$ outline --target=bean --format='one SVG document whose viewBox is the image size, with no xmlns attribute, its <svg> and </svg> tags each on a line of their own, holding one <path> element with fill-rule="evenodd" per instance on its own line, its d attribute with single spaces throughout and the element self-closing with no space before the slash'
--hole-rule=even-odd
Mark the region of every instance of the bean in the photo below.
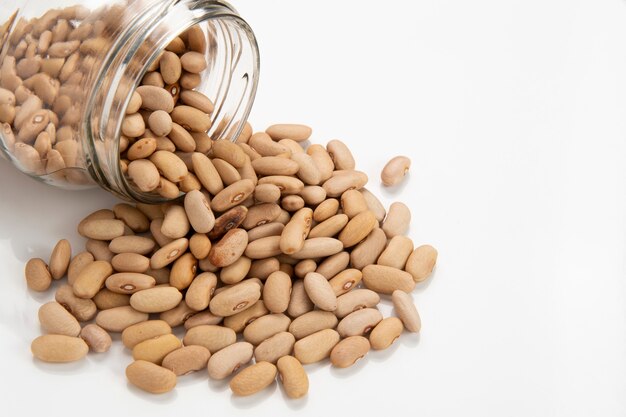
<svg viewBox="0 0 626 417">
<path fill-rule="evenodd" d="M 363 335 L 371 331 L 382 319 L 382 315 L 376 308 L 363 308 L 349 314 L 340 321 L 337 327 L 337 330 L 342 337 L 346 337 L 358 335 Z"/>
<path fill-rule="evenodd" d="M 195 73 L 199 73 L 205 70 L 207 66 L 207 64 L 203 53 L 195 52 L 196 51 L 191 51 L 184 54 L 180 57 L 180 61 L 183 69 L 188 72 Z"/>
<path fill-rule="evenodd" d="M 330 355 L 330 359 L 333 366 L 340 368 L 346 368 L 352 366 L 360 359 L 366 355 L 370 348 L 370 342 L 365 337 L 359 336 L 350 336 L 339 342 L 333 349 Z"/>
<path fill-rule="evenodd" d="M 272 236 L 280 236 L 284 228 L 283 224 L 276 222 L 272 222 L 267 224 L 255 227 L 255 228 L 248 230 L 248 238 L 249 242 L 262 238 Z"/>
<path fill-rule="evenodd" d="M 281 212 L 281 207 L 274 203 L 261 203 L 248 208 L 246 216 L 242 222 L 243 229 L 251 229 L 255 227 L 270 223 L 277 219 Z"/>
<path fill-rule="evenodd" d="M 124 224 L 122 221 L 114 219 L 92 219 L 94 220 L 89 220 L 84 223 L 82 229 L 82 235 L 90 239 L 101 240 L 111 240 L 124 234 Z"/>
<path fill-rule="evenodd" d="M 255 240 L 249 243 L 244 253 L 248 258 L 253 259 L 263 259 L 275 256 L 282 253 L 280 247 L 281 236 L 267 236 Z"/>
<path fill-rule="evenodd" d="M 406 265 L 406 271 L 411 274 L 415 282 L 421 282 L 430 276 L 436 264 L 438 253 L 436 249 L 429 245 L 422 245 L 414 250 L 408 258 Z"/>
<path fill-rule="evenodd" d="M 91 253 L 96 261 L 105 261 L 109 263 L 111 262 L 114 255 L 114 253 L 109 250 L 108 246 L 107 241 L 99 240 L 89 239 L 85 245 L 85 249 L 90 253 Z"/>
<path fill-rule="evenodd" d="M 211 120 L 209 115 L 194 107 L 183 105 L 179 105 L 174 108 L 170 114 L 173 121 L 188 130 L 195 132 L 207 132 L 211 127 Z"/>
<path fill-rule="evenodd" d="M 382 294 L 391 294 L 396 290 L 401 290 L 407 292 L 414 290 L 415 282 L 410 274 L 404 271 L 391 267 L 380 265 L 368 265 L 362 270 L 363 276 L 363 281 L 367 288 Z"/>
<path fill-rule="evenodd" d="M 234 376 L 229 385 L 233 393 L 238 396 L 246 396 L 254 394 L 269 386 L 276 379 L 277 370 L 276 366 L 268 362 L 264 362 L 262 361 L 250 366 Z"/>
<path fill-rule="evenodd" d="M 305 141 L 310 137 L 312 133 L 312 129 L 308 126 L 296 124 L 276 124 L 267 128 L 266 132 L 272 139 L 276 141 L 287 138 L 299 142 Z"/>
<path fill-rule="evenodd" d="M 228 284 L 235 284 L 241 281 L 245 278 L 249 271 L 251 267 L 251 260 L 245 256 L 241 256 L 239 259 L 230 265 L 223 267 L 220 273 L 220 279 L 223 283 Z"/>
<path fill-rule="evenodd" d="M 25 267 L 25 275 L 27 286 L 34 291 L 45 291 L 51 286 L 52 277 L 46 263 L 42 259 L 34 258 L 28 261 Z"/>
<path fill-rule="evenodd" d="M 189 241 L 185 238 L 179 238 L 165 245 L 153 254 L 150 261 L 151 268 L 158 269 L 165 267 L 176 260 L 184 254 L 188 247 Z"/>
<path fill-rule="evenodd" d="M 310 208 L 302 208 L 295 213 L 289 222 L 284 228 L 280 237 L 279 243 L 281 251 L 286 254 L 293 254 L 302 250 L 305 244 L 305 240 L 311 227 L 313 213 Z"/>
<path fill-rule="evenodd" d="M 307 295 L 303 280 L 296 280 L 292 285 L 292 290 L 291 297 L 287 312 L 291 317 L 295 318 L 300 316 L 314 309 L 314 304 Z"/>
<path fill-rule="evenodd" d="M 346 145 L 342 141 L 338 140 L 331 140 L 327 145 L 327 149 L 329 154 L 333 160 L 334 165 L 336 170 L 355 170 L 355 162 L 353 157 L 350 151 Z"/>
<path fill-rule="evenodd" d="M 276 185 L 281 191 L 282 195 L 296 194 L 300 193 L 304 187 L 304 183 L 298 179 L 290 176 L 273 175 L 271 176 L 266 176 L 258 180 L 258 184 L 264 184 L 268 183 Z"/>
<path fill-rule="evenodd" d="M 348 190 L 341 195 L 341 204 L 342 210 L 350 219 L 363 212 L 368 210 L 368 206 L 364 196 L 361 191 L 353 190 Z"/>
<path fill-rule="evenodd" d="M 133 308 L 138 311 L 148 313 L 158 313 L 170 310 L 178 305 L 183 297 L 179 290 L 173 287 L 157 287 L 138 291 L 133 294 L 130 299 L 130 303 Z"/>
<path fill-rule="evenodd" d="M 333 176 L 327 180 L 322 185 L 328 196 L 333 197 L 340 197 L 345 191 L 353 189 L 360 190 L 368 181 L 367 175 L 360 171 L 347 171 Z"/>
<path fill-rule="evenodd" d="M 89 321 L 96 315 L 97 309 L 96 305 L 92 300 L 79 298 L 74 295 L 72 287 L 70 285 L 64 284 L 58 288 L 55 294 L 55 300 L 79 321 Z"/>
<path fill-rule="evenodd" d="M 228 231 L 219 242 L 213 245 L 209 254 L 209 259 L 214 266 L 221 267 L 229 266 L 238 260 L 243 254 L 248 243 L 248 236 L 245 230 L 237 228 Z"/>
<path fill-rule="evenodd" d="M 146 257 L 139 254 L 133 253 L 122 253 L 115 255 L 112 259 L 111 264 L 116 271 L 121 272 L 143 273 L 147 271 L 150 264 L 150 260 Z"/>
<path fill-rule="evenodd" d="M 306 259 L 330 256 L 340 252 L 343 248 L 342 242 L 333 238 L 320 237 L 316 238 L 312 238 L 305 240 L 304 244 L 301 250 L 292 254 L 291 257 L 295 259 Z"/>
<path fill-rule="evenodd" d="M 334 311 L 336 308 L 336 296 L 329 282 L 321 275 L 314 272 L 309 272 L 304 279 L 304 284 L 307 295 L 316 306 L 321 309 L 327 311 Z"/>
<path fill-rule="evenodd" d="M 404 203 L 398 202 L 391 203 L 391 205 L 385 221 L 383 223 L 382 228 L 388 238 L 391 238 L 397 235 L 401 235 L 405 234 L 409 227 L 411 219 L 411 214 L 409 208 Z"/>
<path fill-rule="evenodd" d="M 154 240 L 141 236 L 121 236 L 113 239 L 109 244 L 109 250 L 116 254 L 131 253 L 143 255 L 147 255 L 154 249 L 155 245 Z"/>
<path fill-rule="evenodd" d="M 105 310 L 117 307 L 128 306 L 130 305 L 130 295 L 124 294 L 115 293 L 103 287 L 93 298 L 93 300 L 99 310 Z"/>
<path fill-rule="evenodd" d="M 275 313 L 282 313 L 286 311 L 288 307 L 290 299 L 292 283 L 289 275 L 281 271 L 276 271 L 269 275 L 265 283 L 263 290 L 263 301 L 270 312 Z"/>
<path fill-rule="evenodd" d="M 324 237 L 333 237 L 343 230 L 346 225 L 348 224 L 349 220 L 348 216 L 344 214 L 337 214 L 325 220 L 317 225 L 311 230 L 309 234 L 309 238 Z"/>
<path fill-rule="evenodd" d="M 307 147 L 307 154 L 311 156 L 320 172 L 322 182 L 328 180 L 331 176 L 334 170 L 334 164 L 332 159 L 325 148 L 323 146 L 316 144 Z"/>
<path fill-rule="evenodd" d="M 280 332 L 262 342 L 255 348 L 254 353 L 255 360 L 257 363 L 263 361 L 269 362 L 274 364 L 282 357 L 291 354 L 295 343 L 295 338 L 290 332 Z"/>
<path fill-rule="evenodd" d="M 183 152 L 194 152 L 197 147 L 196 141 L 190 132 L 189 132 L 182 126 L 177 123 L 173 123 L 170 118 L 170 130 L 167 134 L 173 145 L 174 145 L 172 151 L 177 149 Z"/>
<path fill-rule="evenodd" d="M 261 203 L 275 203 L 280 199 L 281 193 L 280 189 L 276 185 L 267 183 L 255 186 L 254 195 L 255 200 Z"/>
<path fill-rule="evenodd" d="M 215 224 L 213 228 L 209 233 L 209 238 L 214 239 L 219 239 L 230 230 L 240 226 L 248 215 L 248 208 L 241 205 L 239 206 L 235 206 L 224 213 L 215 220 Z"/>
<path fill-rule="evenodd" d="M 387 239 L 385 234 L 381 228 L 374 228 L 372 231 L 362 242 L 355 246 L 350 255 L 350 262 L 352 266 L 358 269 L 362 269 L 369 265 L 374 264 L 384 250 L 387 243 Z"/>
<path fill-rule="evenodd" d="M 193 345 L 180 348 L 171 352 L 163 359 L 162 364 L 163 367 L 172 371 L 177 376 L 186 375 L 199 370 L 204 369 L 207 365 L 210 355 L 209 350 L 202 346 Z"/>
<path fill-rule="evenodd" d="M 372 330 L 369 339 L 372 349 L 379 350 L 383 350 L 389 347 L 401 334 L 404 328 L 401 320 L 395 317 L 388 317 L 379 322 Z"/>
<path fill-rule="evenodd" d="M 136 89 L 131 95 L 127 106 L 125 114 L 132 114 L 137 112 L 141 108 L 143 103 L 142 101 L 142 97 Z"/>
<path fill-rule="evenodd" d="M 211 231 L 215 223 L 215 219 L 209 203 L 203 193 L 194 190 L 187 193 L 184 200 L 184 209 L 193 229 L 198 233 L 207 233 Z"/>
<path fill-rule="evenodd" d="M 198 345 L 206 347 L 212 354 L 236 342 L 236 334 L 232 329 L 225 327 L 214 325 L 201 325 L 188 329 L 183 340 L 184 346 Z"/>
<path fill-rule="evenodd" d="M 215 295 L 210 302 L 209 306 L 212 313 L 219 316 L 226 317 L 231 316 L 250 307 L 259 300 L 261 295 L 260 286 L 253 282 L 246 281 L 235 285 L 234 286 Z"/>
<path fill-rule="evenodd" d="M 103 285 L 108 277 L 113 274 L 113 269 L 110 263 L 98 260 L 88 264 L 81 270 L 72 286 L 75 296 L 82 298 L 93 298 Z"/>
<path fill-rule="evenodd" d="M 121 332 L 128 327 L 141 322 L 148 320 L 148 314 L 136 311 L 131 306 L 124 306 L 120 307 L 116 307 L 106 310 L 100 311 L 96 317 L 96 324 L 97 324 L 104 329 L 111 332 Z"/>
<path fill-rule="evenodd" d="M 282 384 L 288 397 L 293 399 L 297 399 L 303 397 L 308 393 L 309 383 L 307 375 L 301 363 L 297 359 L 292 356 L 284 356 L 278 360 L 277 367 Z"/>
<path fill-rule="evenodd" d="M 336 296 L 340 296 L 346 293 L 351 290 L 361 281 L 362 277 L 362 273 L 357 269 L 347 269 L 342 271 L 333 277 L 329 282 Z"/>
<path fill-rule="evenodd" d="M 42 305 L 39 310 L 38 315 L 41 326 L 47 333 L 77 337 L 81 331 L 81 327 L 76 318 L 65 309 L 62 305 L 55 301 L 53 301 Z"/>
<path fill-rule="evenodd" d="M 380 302 L 380 297 L 376 292 L 366 289 L 355 289 L 337 298 L 337 308 L 333 313 L 339 318 L 343 318 L 351 313 L 362 309 L 374 307 Z"/>
<path fill-rule="evenodd" d="M 405 292 L 400 290 L 397 290 L 392 293 L 392 300 L 396 313 L 408 331 L 418 333 L 421 328 L 421 320 L 415 305 L 412 300 L 410 295 Z"/>
<path fill-rule="evenodd" d="M 171 391 L 176 385 L 176 376 L 172 371 L 147 361 L 139 360 L 130 364 L 126 369 L 126 377 L 132 384 L 145 391 L 150 393 L 157 394 L 165 393 Z"/>
<path fill-rule="evenodd" d="M 144 121 L 139 113 L 134 114 L 125 116 L 122 123 L 121 130 L 122 134 L 128 137 L 134 138 L 139 137 L 145 133 L 146 126 Z"/>
<path fill-rule="evenodd" d="M 223 212 L 239 204 L 251 195 L 255 187 L 253 182 L 248 179 L 243 179 L 232 184 L 225 188 L 214 196 L 213 200 L 211 202 L 211 208 L 216 211 Z"/>
<path fill-rule="evenodd" d="M 297 341 L 294 346 L 294 356 L 303 364 L 308 364 L 321 361 L 329 357 L 332 350 L 339 341 L 340 339 L 339 333 L 332 329 L 324 329 L 303 338 Z"/>
<path fill-rule="evenodd" d="M 212 296 L 217 284 L 217 276 L 210 272 L 204 272 L 194 278 L 186 293 L 185 298 L 186 303 L 191 309 L 199 311 L 205 310 L 209 305 Z"/>
<path fill-rule="evenodd" d="M 174 334 L 166 334 L 143 341 L 135 345 L 132 350 L 133 360 L 144 360 L 155 364 L 160 365 L 165 357 L 170 353 L 181 347 L 182 345 L 181 341 Z"/>
<path fill-rule="evenodd" d="M 319 204 L 314 211 L 313 218 L 316 222 L 320 223 L 324 221 L 337 214 L 339 207 L 339 200 L 332 198 L 326 200 Z"/>
<path fill-rule="evenodd" d="M 151 276 L 142 273 L 126 272 L 111 274 L 105 281 L 106 287 L 111 291 L 123 294 L 133 294 L 138 291 L 154 287 L 156 284 L 155 279 Z"/>
<path fill-rule="evenodd" d="M 45 362 L 60 363 L 76 361 L 81 359 L 88 353 L 89 347 L 81 338 L 62 335 L 44 335 L 32 340 L 31 349 L 33 356 L 40 360 Z"/>
<path fill-rule="evenodd" d="M 278 333 L 287 331 L 291 321 L 285 314 L 269 314 L 258 318 L 246 326 L 243 332 L 244 339 L 248 342 L 254 345 L 259 345 L 263 341 Z"/>
<path fill-rule="evenodd" d="M 141 342 L 171 333 L 172 331 L 171 327 L 164 321 L 160 320 L 150 320 L 142 322 L 127 327 L 122 333 L 121 338 L 125 347 L 132 349 Z"/>
<path fill-rule="evenodd" d="M 411 162 L 409 158 L 405 156 L 397 156 L 393 158 L 386 164 L 381 173 L 381 180 L 384 185 L 389 186 L 393 186 L 398 184 L 403 181 L 410 168 Z"/>
<path fill-rule="evenodd" d="M 227 162 L 236 168 L 241 168 L 246 161 L 245 154 L 239 146 L 232 142 L 224 140 L 220 140 L 215 142 L 212 147 L 214 156 Z"/>
<path fill-rule="evenodd" d="M 172 127 L 172 119 L 168 113 L 162 110 L 156 110 L 149 115 L 148 122 L 148 126 L 152 132 L 158 136 L 166 136 L 171 133 Z"/>
<path fill-rule="evenodd" d="M 303 314 L 293 320 L 289 327 L 289 332 L 294 335 L 296 339 L 301 339 L 312 334 L 325 329 L 334 329 L 338 322 L 338 320 L 334 313 L 325 311 L 315 310 Z"/>
<path fill-rule="evenodd" d="M 166 84 L 172 84 L 178 81 L 182 73 L 182 67 L 181 62 L 178 56 L 174 52 L 165 51 L 162 55 L 159 64 L 160 72 Z"/>
<path fill-rule="evenodd" d="M 180 100 L 185 104 L 194 107 L 203 112 L 208 114 L 212 113 L 214 109 L 214 105 L 212 101 L 207 97 L 199 91 L 189 90 L 183 90 L 180 95 Z"/>
<path fill-rule="evenodd" d="M 404 269 L 406 262 L 413 250 L 413 244 L 412 240 L 404 236 L 397 235 L 393 237 L 389 242 L 386 249 L 383 252 L 378 259 L 377 264 L 389 266 L 399 269 Z"/>
<path fill-rule="evenodd" d="M 238 333 L 243 331 L 246 326 L 254 321 L 260 317 L 267 315 L 270 311 L 264 305 L 263 301 L 259 300 L 250 307 L 235 314 L 224 318 L 224 325 L 232 329 Z"/>
<path fill-rule="evenodd" d="M 170 113 L 174 108 L 174 102 L 172 96 L 163 88 L 152 85 L 142 85 L 135 90 L 141 99 L 141 107 L 147 110 L 152 111 L 161 110 Z"/>
<path fill-rule="evenodd" d="M 187 252 L 175 261 L 170 272 L 170 285 L 180 290 L 188 288 L 196 275 L 197 269 L 197 261 L 191 253 Z"/>
<path fill-rule="evenodd" d="M 234 373 L 243 365 L 247 363 L 252 359 L 253 353 L 253 348 L 252 344 L 245 342 L 237 342 L 215 353 L 209 358 L 207 367 L 209 376 L 213 379 L 219 380 L 227 378 L 230 375 Z"/>
<path fill-rule="evenodd" d="M 326 258 L 314 271 L 322 275 L 327 279 L 331 279 L 339 273 L 347 268 L 349 263 L 350 257 L 348 253 L 343 251 L 336 254 Z"/>
<path fill-rule="evenodd" d="M 149 230 L 149 221 L 147 217 L 140 211 L 135 207 L 128 204 L 116 204 L 113 209 L 116 218 L 121 220 L 134 232 L 138 233 L 145 232 Z"/>
<path fill-rule="evenodd" d="M 186 320 L 184 324 L 185 329 L 188 329 L 202 325 L 216 325 L 222 323 L 223 317 L 213 315 L 213 314 L 208 311 L 204 311 L 193 315 Z"/>
<path fill-rule="evenodd" d="M 129 163 L 127 172 L 129 177 L 142 192 L 150 192 L 154 190 L 159 186 L 160 178 L 159 172 L 155 164 L 153 164 L 150 160 L 142 159 L 137 159 Z"/>
<path fill-rule="evenodd" d="M 89 347 L 89 349 L 96 353 L 101 353 L 106 352 L 110 349 L 112 342 L 110 335 L 103 329 L 99 326 L 95 324 L 89 324 L 83 328 L 80 332 L 80 336 L 86 343 Z"/>
<path fill-rule="evenodd" d="M 299 153 L 292 153 L 291 160 L 297 164 L 298 168 L 296 173 L 298 177 L 306 184 L 311 185 L 319 185 L 322 181 L 322 175 L 319 168 L 316 164 L 314 159 L 309 155 L 305 153 L 301 152 Z"/>
</svg>

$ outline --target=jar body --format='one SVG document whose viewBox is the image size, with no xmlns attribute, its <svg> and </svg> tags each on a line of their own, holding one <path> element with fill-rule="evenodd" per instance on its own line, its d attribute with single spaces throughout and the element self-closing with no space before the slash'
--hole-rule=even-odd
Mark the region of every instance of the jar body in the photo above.
<svg viewBox="0 0 626 417">
<path fill-rule="evenodd" d="M 204 126 L 207 140 L 235 139 L 245 123 L 255 96 L 259 67 L 258 50 L 253 33 L 232 7 L 222 1 L 162 0 L 90 1 L 91 9 L 62 0 L 24 2 L 25 7 L 13 9 L 0 27 L 2 46 L 0 53 L 0 147 L 7 158 L 24 173 L 50 184 L 66 188 L 83 188 L 98 185 L 124 198 L 147 202 L 158 202 L 167 198 L 155 192 L 139 189 L 127 176 L 126 151 L 133 143 L 145 137 L 159 137 L 147 128 L 149 112 L 143 108 L 133 109 L 136 88 L 141 85 L 157 85 L 167 91 L 177 106 L 182 91 L 198 91 L 211 100 L 212 108 L 202 110 L 211 121 Z M 162 76 L 164 54 L 177 55 L 179 72 Z M 204 58 L 202 66 L 180 68 L 181 56 L 189 52 Z M 131 118 L 144 128 L 128 129 Z M 197 151 L 207 152 L 206 144 Z M 196 151 L 194 146 L 185 151 Z"/>
</svg>

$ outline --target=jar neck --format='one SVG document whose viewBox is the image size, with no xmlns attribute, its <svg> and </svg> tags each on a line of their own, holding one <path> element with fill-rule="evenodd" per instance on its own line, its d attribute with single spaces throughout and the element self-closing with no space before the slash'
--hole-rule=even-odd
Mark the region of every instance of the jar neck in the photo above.
<svg viewBox="0 0 626 417">
<path fill-rule="evenodd" d="M 194 25 L 200 25 L 208 36 L 206 55 L 208 68 L 202 75 L 202 83 L 197 89 L 213 100 L 215 108 L 212 118 L 212 126 L 208 133 L 213 140 L 234 140 L 242 130 L 252 107 L 257 88 L 259 69 L 258 49 L 255 38 L 249 26 L 230 5 L 222 1 L 170 0 L 157 7 L 151 7 L 121 34 L 109 50 L 99 72 L 89 84 L 94 87 L 87 94 L 87 103 L 82 133 L 84 151 L 87 158 L 87 169 L 92 178 L 102 187 L 122 198 L 148 203 L 160 203 L 167 200 L 156 194 L 143 193 L 129 184 L 120 168 L 119 142 L 122 122 L 133 91 L 139 84 L 147 70 L 171 41 Z"/>
</svg>

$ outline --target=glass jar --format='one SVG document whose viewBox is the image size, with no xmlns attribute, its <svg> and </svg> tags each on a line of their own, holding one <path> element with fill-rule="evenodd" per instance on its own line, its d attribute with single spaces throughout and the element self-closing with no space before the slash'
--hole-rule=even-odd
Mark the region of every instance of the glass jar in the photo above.
<svg viewBox="0 0 626 417">
<path fill-rule="evenodd" d="M 193 137 L 201 152 L 208 152 L 212 140 L 237 138 L 248 116 L 255 96 L 259 71 L 258 47 L 252 30 L 230 5 L 221 1 L 189 0 L 88 0 L 76 6 L 65 0 L 31 1 L 21 0 L 13 7 L 10 0 L 8 10 L 0 11 L 0 41 L 0 147 L 4 156 L 23 172 L 43 182 L 64 188 L 79 189 L 98 185 L 125 199 L 154 203 L 170 199 L 173 195 L 143 190 L 131 181 L 127 173 L 128 161 L 119 155 L 143 136 L 160 139 L 148 129 L 137 138 L 121 134 L 136 90 L 141 84 L 155 85 L 160 82 L 177 104 L 182 91 L 195 90 L 204 94 L 212 103 L 206 131 Z M 173 76 L 163 77 L 161 56 L 173 53 L 179 57 L 188 52 L 200 53 L 205 59 L 205 66 L 192 71 L 185 67 Z M 136 110 L 146 125 L 148 112 Z"/>
</svg>

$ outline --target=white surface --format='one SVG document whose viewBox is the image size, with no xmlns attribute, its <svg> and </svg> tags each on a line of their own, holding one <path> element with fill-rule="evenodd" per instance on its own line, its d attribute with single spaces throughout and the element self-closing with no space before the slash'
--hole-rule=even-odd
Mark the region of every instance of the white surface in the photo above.
<svg viewBox="0 0 626 417">
<path fill-rule="evenodd" d="M 52 299 L 52 292 L 42 296 L 26 291 L 22 273 L 24 262 L 31 256 L 46 257 L 57 239 L 69 235 L 76 249 L 82 243 L 73 230 L 77 219 L 94 209 L 114 204 L 104 192 L 63 192 L 33 182 L 1 162 L 0 253 L 3 287 L 0 293 L 0 407 L 4 416 L 46 411 L 47 415 L 231 415 L 281 416 L 297 411 L 299 415 L 321 416 L 342 411 L 355 415 L 486 416 L 622 416 L 626 414 L 626 288 L 625 259 L 626 167 L 626 3 L 618 0 L 489 0 L 352 1 L 235 1 L 258 35 L 262 54 L 262 80 L 251 122 L 259 128 L 273 122 L 303 122 L 313 125 L 317 142 L 339 137 L 351 146 L 360 167 L 370 175 L 372 189 L 379 194 L 378 173 L 387 158 L 404 153 L 413 159 L 411 177 L 402 191 L 381 191 L 385 205 L 400 198 L 414 210 L 410 236 L 418 243 L 430 242 L 440 250 L 439 266 L 433 279 L 414 293 L 424 323 L 420 337 L 405 334 L 388 352 L 372 354 L 352 370 L 340 371 L 324 366 L 310 368 L 311 389 L 308 398 L 300 402 L 287 401 L 277 385 L 257 396 L 241 400 L 232 398 L 225 385 L 207 382 L 204 374 L 182 378 L 175 392 L 154 398 L 127 386 L 123 372 L 131 357 L 118 343 L 107 355 L 90 355 L 86 361 L 70 366 L 45 365 L 31 360 L 29 341 L 39 333 L 36 312 L 41 301 Z"/>
</svg>

